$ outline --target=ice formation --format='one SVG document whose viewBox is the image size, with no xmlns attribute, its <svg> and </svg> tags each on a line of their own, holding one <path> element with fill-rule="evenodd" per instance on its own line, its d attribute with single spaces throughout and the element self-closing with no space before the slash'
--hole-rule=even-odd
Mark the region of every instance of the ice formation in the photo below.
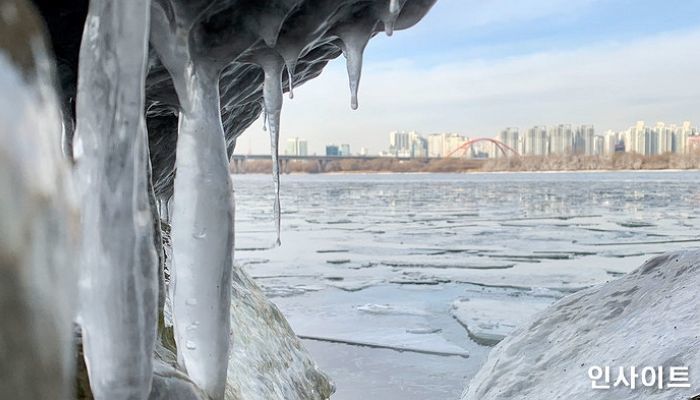
<svg viewBox="0 0 700 400">
<path fill-rule="evenodd" d="M 168 18 L 167 10 L 158 5 L 154 7 L 152 42 L 162 61 L 172 76 L 180 104 L 176 166 L 178 172 L 175 180 L 171 230 L 172 248 L 172 261 L 170 273 L 170 287 L 178 364 L 189 377 L 213 399 L 223 399 L 229 350 L 229 325 L 230 285 L 234 237 L 233 226 L 234 210 L 232 184 L 228 170 L 228 159 L 220 112 L 218 81 L 220 67 L 196 54 L 183 38 L 188 38 L 194 22 L 183 11 L 187 6 L 174 3 L 175 20 Z"/>
<path fill-rule="evenodd" d="M 700 369 L 700 359 L 697 350 L 700 345 L 697 329 L 700 324 L 700 314 L 695 303 L 697 288 L 700 283 L 700 251 L 670 253 L 651 259 L 635 271 L 614 281 L 581 291 L 560 300 L 517 330 L 493 349 L 486 363 L 472 380 L 463 396 L 463 400 L 568 398 L 583 399 L 637 399 L 666 400 L 691 397 L 700 393 L 700 386 L 692 374 Z M 618 377 L 620 367 L 624 367 L 629 381 L 630 377 L 629 367 L 635 367 L 639 373 L 646 366 L 663 367 L 664 381 L 668 385 L 670 367 L 688 367 L 690 372 L 690 388 L 673 388 L 642 385 L 639 379 L 634 390 L 624 385 L 612 386 Z M 588 368 L 609 366 L 611 373 L 610 390 L 593 390 Z M 602 378 L 597 384 L 605 385 Z"/>
<path fill-rule="evenodd" d="M 0 119 L 0 235 L 0 351 L 0 398 L 27 400 L 57 398 L 70 398 L 74 384 L 72 379 L 73 365 L 72 323 L 75 287 L 74 257 L 78 238 L 78 216 L 72 194 L 68 166 L 62 157 L 60 144 L 61 126 L 59 103 L 54 91 L 53 69 L 43 37 L 40 20 L 23 1 L 6 0 L 0 3 Z"/>
<path fill-rule="evenodd" d="M 63 104 L 35 119 L 37 135 L 54 135 L 35 147 L 63 154 L 74 166 L 81 216 L 79 230 L 85 239 L 79 254 L 79 303 L 77 315 L 92 394 L 98 399 L 195 398 L 322 399 L 333 391 L 326 377 L 319 372 L 279 312 L 241 271 L 233 271 L 234 213 L 233 192 L 227 163 L 238 135 L 258 117 L 264 105 L 275 165 L 277 158 L 283 91 L 317 76 L 330 59 L 346 54 L 352 102 L 356 109 L 363 50 L 376 31 L 408 28 L 422 18 L 436 0 L 273 0 L 263 3 L 256 0 L 138 0 L 126 2 L 69 0 L 63 1 L 33 0 L 47 25 L 57 67 Z M 35 245 L 56 244 L 56 248 L 27 249 L 25 253 L 46 255 L 32 265 L 52 272 L 65 265 L 53 283 L 67 278 L 71 234 L 61 235 L 71 214 L 62 195 L 71 191 L 69 183 L 62 184 L 60 159 L 42 153 L 37 165 L 19 164 L 10 171 L 36 171 L 24 178 L 57 202 L 37 205 L 45 217 L 34 225 Z M 59 337 L 65 345 L 52 348 L 63 360 L 72 354 L 67 342 L 70 312 L 62 304 L 67 286 L 46 287 L 47 281 L 31 276 L 31 284 L 44 294 L 54 293 L 51 321 L 61 326 Z M 279 165 L 274 172 L 277 242 L 280 228 Z M 9 0 L 2 4 L 1 18 L 12 18 L 11 4 L 26 4 L 29 0 Z M 54 370 L 64 377 L 70 374 L 69 361 Z M 10 130 L 34 130 L 34 125 L 18 125 Z M 167 341 L 171 322 L 176 347 Z M 172 251 L 160 245 L 171 238 Z M 70 390 L 65 381 L 53 387 Z"/>
<path fill-rule="evenodd" d="M 78 320 L 82 328 L 83 346 L 93 394 L 96 399 L 145 398 L 150 393 L 152 380 L 152 357 L 156 333 L 158 274 L 157 260 L 153 239 L 153 220 L 149 196 L 147 135 L 143 109 L 150 1 L 113 2 L 108 0 L 92 0 L 88 14 L 80 52 L 80 64 L 76 110 L 77 114 L 76 140 L 81 144 L 82 155 L 76 160 L 81 202 L 83 243 L 80 256 L 80 304 Z"/>
<path fill-rule="evenodd" d="M 255 62 L 259 64 L 264 73 L 263 96 L 265 116 L 269 130 L 272 159 L 272 171 L 275 195 L 273 209 L 276 231 L 276 244 L 281 245 L 280 237 L 281 233 L 280 178 L 279 147 L 280 123 L 283 100 L 282 77 L 282 73 L 284 65 L 284 61 L 278 53 L 271 49 L 262 49 L 255 54 Z M 290 89 L 291 87 L 291 74 L 290 76 Z"/>
</svg>

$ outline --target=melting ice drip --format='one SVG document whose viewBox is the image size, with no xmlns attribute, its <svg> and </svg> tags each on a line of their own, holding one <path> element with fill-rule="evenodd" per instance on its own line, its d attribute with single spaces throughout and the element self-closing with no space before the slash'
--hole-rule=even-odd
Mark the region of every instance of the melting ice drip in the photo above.
<svg viewBox="0 0 700 400">
<path fill-rule="evenodd" d="M 327 53 L 313 53 L 321 47 L 337 46 L 346 57 L 352 109 L 356 109 L 364 48 L 380 25 L 387 35 L 417 23 L 436 0 L 269 0 L 262 7 L 257 0 L 135 0 L 127 2 L 91 0 L 80 49 L 74 149 L 82 212 L 82 232 L 87 244 L 80 252 L 79 316 L 91 388 L 96 399 L 145 399 L 152 395 L 158 315 L 165 283 L 159 276 L 159 259 L 152 243 L 158 234 L 152 211 L 153 204 L 168 204 L 167 210 L 159 210 L 171 219 L 172 255 L 169 286 L 178 368 L 212 400 L 223 399 L 228 391 L 226 380 L 231 343 L 230 314 L 234 240 L 234 206 L 232 184 L 229 172 L 226 133 L 222 123 L 220 86 L 222 71 L 234 64 L 255 64 L 263 70 L 262 98 L 265 124 L 269 126 L 275 190 L 274 213 L 278 245 L 280 241 L 279 159 L 278 151 L 285 71 L 291 99 L 295 83 L 309 79 L 309 62 L 325 63 Z M 172 81 L 177 96 L 178 128 L 173 199 L 154 200 L 144 111 L 146 74 L 150 65 L 149 44 Z M 259 92 L 241 99 L 239 105 L 259 103 Z"/>
</svg>

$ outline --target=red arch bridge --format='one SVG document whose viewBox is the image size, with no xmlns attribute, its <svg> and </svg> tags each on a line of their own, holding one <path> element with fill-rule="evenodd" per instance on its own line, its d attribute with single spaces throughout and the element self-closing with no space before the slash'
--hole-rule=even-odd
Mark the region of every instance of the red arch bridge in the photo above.
<svg viewBox="0 0 700 400">
<path fill-rule="evenodd" d="M 465 142 L 461 145 L 449 153 L 446 157 L 451 157 L 458 153 L 458 152 L 462 151 L 461 157 L 464 157 L 467 153 L 468 150 L 472 149 L 474 144 L 484 142 L 489 142 L 493 144 L 504 156 L 519 156 L 519 154 L 516 150 L 502 142 L 496 139 L 490 138 L 484 138 L 483 137 L 469 140 Z"/>
</svg>

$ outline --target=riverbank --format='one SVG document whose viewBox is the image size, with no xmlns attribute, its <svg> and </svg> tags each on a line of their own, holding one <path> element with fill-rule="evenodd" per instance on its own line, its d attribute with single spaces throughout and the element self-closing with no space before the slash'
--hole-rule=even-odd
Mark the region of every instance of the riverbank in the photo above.
<svg viewBox="0 0 700 400">
<path fill-rule="evenodd" d="M 405 160 L 386 158 L 367 160 L 346 160 L 330 161 L 323 168 L 315 161 L 289 161 L 283 165 L 283 173 L 379 173 L 383 172 L 402 173 L 422 173 L 451 172 L 455 173 L 474 172 L 511 172 L 526 171 L 530 172 L 565 171 L 611 171 L 634 170 L 683 170 L 700 169 L 700 154 L 691 154 L 687 155 L 669 154 L 654 156 L 645 156 L 629 153 L 622 153 L 611 156 L 583 156 L 579 155 L 557 156 L 531 156 L 494 159 L 476 159 L 440 158 Z M 273 163 L 269 160 L 252 160 L 246 162 L 244 168 L 237 169 L 232 165 L 232 172 L 238 174 L 271 173 Z"/>
</svg>

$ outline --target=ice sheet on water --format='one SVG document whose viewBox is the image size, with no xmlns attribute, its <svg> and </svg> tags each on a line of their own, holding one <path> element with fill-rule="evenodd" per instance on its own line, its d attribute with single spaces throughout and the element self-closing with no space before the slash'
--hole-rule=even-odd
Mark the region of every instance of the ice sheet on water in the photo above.
<svg viewBox="0 0 700 400">
<path fill-rule="evenodd" d="M 554 299 L 519 296 L 517 297 L 485 298 L 475 297 L 457 300 L 452 304 L 451 313 L 465 328 L 472 339 L 478 343 L 491 346 L 496 344 L 518 327 L 529 320 L 537 313 L 545 309 Z"/>
<path fill-rule="evenodd" d="M 456 322 L 449 317 L 446 309 L 453 292 L 402 289 L 395 286 L 385 286 L 367 288 L 361 292 L 364 299 L 373 300 L 388 297 L 384 293 L 394 298 L 391 303 L 365 302 L 358 302 L 359 298 L 354 293 L 332 289 L 328 289 L 298 297 L 278 298 L 274 300 L 284 312 L 297 335 L 325 341 L 439 354 L 453 354 L 466 355 L 469 351 L 451 339 L 463 331 Z M 410 329 L 420 328 L 427 331 L 423 334 L 410 333 Z"/>
<path fill-rule="evenodd" d="M 429 314 L 424 310 L 399 305 L 385 304 L 364 304 L 356 307 L 357 310 L 364 313 L 380 315 L 411 315 L 424 316 Z"/>
</svg>

